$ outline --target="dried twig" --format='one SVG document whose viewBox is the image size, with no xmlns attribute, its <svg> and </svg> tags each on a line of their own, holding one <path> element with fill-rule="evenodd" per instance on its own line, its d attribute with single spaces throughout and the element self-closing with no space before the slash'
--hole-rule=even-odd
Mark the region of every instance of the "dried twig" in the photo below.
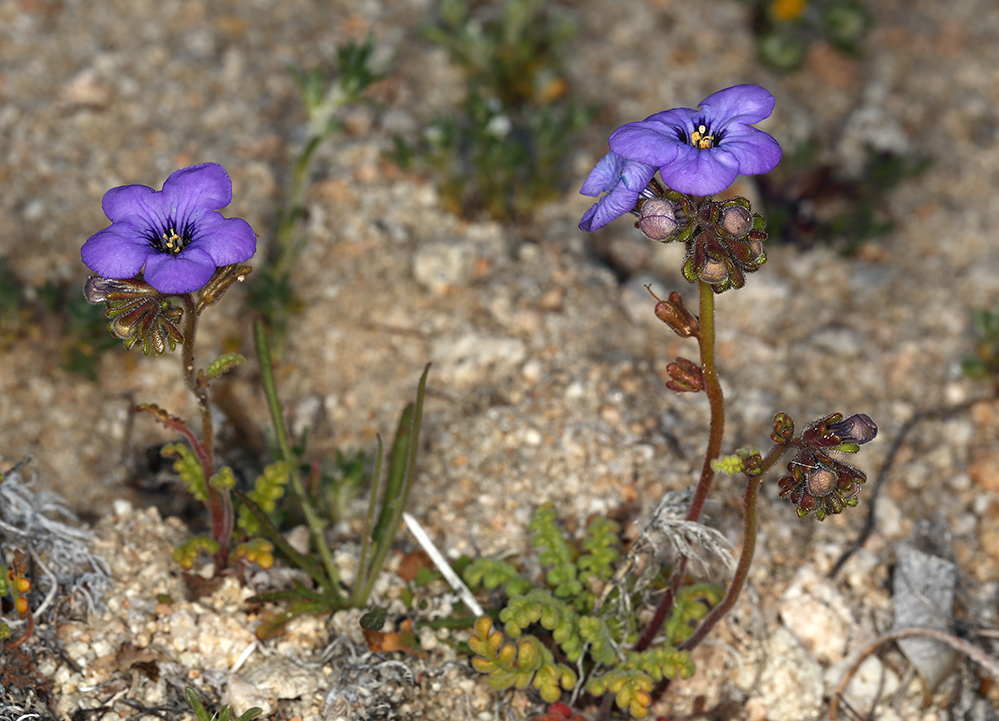
<svg viewBox="0 0 999 721">
<path fill-rule="evenodd" d="M 838 720 L 839 702 L 848 684 L 864 660 L 882 646 L 900 639 L 917 636 L 929 638 L 948 645 L 971 658 L 982 666 L 995 678 L 999 680 L 999 661 L 989 656 L 980 649 L 963 639 L 937 629 L 926 627 L 908 627 L 890 632 L 883 635 L 864 648 L 845 671 L 834 692 L 830 704 L 828 719 L 834 721 Z"/>
</svg>

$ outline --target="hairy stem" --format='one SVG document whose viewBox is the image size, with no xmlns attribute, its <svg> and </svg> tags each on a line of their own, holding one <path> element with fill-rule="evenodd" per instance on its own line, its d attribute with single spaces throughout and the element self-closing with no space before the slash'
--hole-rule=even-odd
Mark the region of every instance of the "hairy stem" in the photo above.
<svg viewBox="0 0 999 721">
<path fill-rule="evenodd" d="M 744 500 L 744 532 L 742 552 L 732 581 L 722 602 L 713 608 L 691 637 L 679 647 L 684 650 L 691 650 L 697 646 L 720 620 L 731 610 L 746 583 L 754 555 L 757 535 L 757 503 L 758 491 L 761 481 L 760 476 L 748 476 Z"/>
<path fill-rule="evenodd" d="M 220 490 L 212 486 L 211 480 L 215 472 L 213 426 L 208 388 L 199 381 L 194 362 L 194 349 L 199 318 L 199 311 L 191 293 L 179 295 L 184 305 L 185 330 L 182 351 L 183 374 L 186 385 L 198 401 L 202 424 L 201 452 L 194 448 L 199 458 L 208 490 L 208 509 L 211 517 L 212 537 L 219 545 L 219 550 L 214 556 L 216 572 L 227 567 L 229 550 L 234 524 L 234 513 L 229 489 Z"/>
<path fill-rule="evenodd" d="M 697 522 L 700 517 L 715 474 L 710 462 L 720 456 L 724 430 L 724 399 L 717 371 L 715 356 L 715 324 L 714 293 L 710 284 L 700 280 L 699 284 L 700 298 L 700 332 L 698 337 L 700 349 L 701 366 L 704 382 L 704 391 L 709 401 L 710 413 L 709 436 L 700 479 L 688 510 L 687 520 Z"/>
<path fill-rule="evenodd" d="M 710 284 L 699 281 L 700 299 L 700 330 L 698 336 L 704 389 L 709 401 L 710 414 L 709 437 L 699 481 L 686 516 L 688 521 L 698 521 L 702 511 L 715 474 L 710 462 L 720 455 L 724 429 L 724 400 L 715 362 L 715 328 L 714 293 Z M 649 647 L 660 631 L 673 605 L 674 598 L 684 575 L 687 563 L 686 557 L 681 557 L 678 562 L 672 578 L 672 586 L 662 597 L 651 621 L 634 647 L 634 651 L 644 651 Z"/>
<path fill-rule="evenodd" d="M 315 545 L 325 568 L 329 584 L 325 590 L 335 596 L 339 596 L 339 575 L 324 535 L 325 526 L 309 502 L 299 475 L 297 462 L 293 454 L 288 440 L 276 387 L 272 362 L 263 321 L 258 317 L 254 322 L 254 338 L 262 379 L 262 383 L 272 419 L 277 443 L 283 459 L 288 466 L 290 481 L 299 499 Z"/>
<path fill-rule="evenodd" d="M 182 348 L 182 358 L 184 379 L 188 388 L 197 399 L 201 413 L 202 427 L 202 445 L 205 455 L 202 460 L 203 468 L 206 480 L 214 474 L 213 429 L 208 389 L 200 383 L 197 377 L 194 360 L 194 349 L 199 318 L 194 299 L 191 294 L 180 295 L 185 307 L 185 323 L 184 342 Z"/>
</svg>

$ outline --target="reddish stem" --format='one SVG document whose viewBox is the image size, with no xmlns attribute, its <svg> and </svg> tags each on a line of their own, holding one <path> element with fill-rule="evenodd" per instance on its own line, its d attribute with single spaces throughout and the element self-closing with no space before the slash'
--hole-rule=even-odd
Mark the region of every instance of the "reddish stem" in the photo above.
<svg viewBox="0 0 999 721">
<path fill-rule="evenodd" d="M 179 296 L 185 307 L 185 329 L 182 358 L 185 383 L 198 400 L 202 423 L 202 437 L 200 443 L 190 441 L 201 463 L 208 491 L 207 505 L 212 523 L 212 537 L 219 545 L 219 550 L 214 556 L 216 573 L 227 567 L 229 551 L 234 525 L 234 513 L 229 489 L 218 490 L 211 485 L 211 479 L 215 472 L 213 440 L 213 427 L 208 388 L 199 381 L 194 362 L 194 345 L 199 317 L 199 309 L 190 293 Z"/>
<path fill-rule="evenodd" d="M 710 411 L 709 437 L 700 478 L 686 516 L 688 521 L 698 522 L 715 474 L 710 462 L 720 455 L 724 431 L 724 400 L 715 362 L 715 328 L 714 293 L 709 284 L 701 281 L 699 285 L 700 295 L 700 331 L 697 337 L 700 349 L 701 368 L 704 380 L 704 391 L 708 398 Z M 664 593 L 649 624 L 634 647 L 634 651 L 644 651 L 650 646 L 662 627 L 673 605 L 674 599 L 685 572 L 687 561 L 686 557 L 681 557 L 673 574 L 671 588 Z"/>
<path fill-rule="evenodd" d="M 9 642 L 5 645 L 0 645 L 0 648 L 13 649 L 20 647 L 32 634 L 34 629 L 34 620 L 33 615 L 29 609 L 26 615 L 27 621 L 27 626 L 24 633 L 17 639 Z"/>
</svg>

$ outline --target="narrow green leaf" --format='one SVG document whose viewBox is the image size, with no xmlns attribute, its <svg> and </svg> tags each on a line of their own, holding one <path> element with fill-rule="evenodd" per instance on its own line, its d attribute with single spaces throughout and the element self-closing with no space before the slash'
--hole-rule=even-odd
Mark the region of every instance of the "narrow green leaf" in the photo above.
<svg viewBox="0 0 999 721">
<path fill-rule="evenodd" d="M 415 404 L 411 403 L 405 407 L 400 418 L 390 452 L 387 477 L 383 493 L 383 503 L 381 512 L 372 532 L 372 536 L 376 541 L 385 535 L 387 531 L 392 535 L 397 527 L 389 530 L 388 526 L 395 515 L 401 499 L 400 494 L 404 483 L 411 439 L 415 409 Z"/>
<path fill-rule="evenodd" d="M 194 713 L 200 721 L 210 721 L 211 718 L 200 701 L 194 689 L 187 685 L 184 689 L 184 693 L 188 703 Z"/>
<path fill-rule="evenodd" d="M 371 534 L 374 551 L 371 563 L 361 569 L 359 576 L 366 575 L 366 581 L 360 594 L 355 594 L 355 605 L 363 605 L 370 593 L 378 574 L 390 549 L 408 501 L 416 471 L 416 458 L 419 447 L 419 437 L 427 379 L 431 364 L 427 363 L 419 381 L 415 404 L 408 406 L 403 412 L 390 457 L 390 464 L 386 489 L 396 487 L 395 495 L 391 496 L 387 493 L 384 498 L 382 512 Z M 399 487 L 392 477 L 400 471 L 398 467 L 404 454 L 405 458 L 401 472 L 402 483 Z"/>
</svg>

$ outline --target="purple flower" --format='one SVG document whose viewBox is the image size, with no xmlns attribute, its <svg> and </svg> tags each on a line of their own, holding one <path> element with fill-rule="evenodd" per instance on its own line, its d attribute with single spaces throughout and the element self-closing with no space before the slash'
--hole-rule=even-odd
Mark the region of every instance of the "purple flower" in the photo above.
<svg viewBox="0 0 999 721">
<path fill-rule="evenodd" d="M 780 162 L 782 155 L 781 147 L 772 136 L 750 125 L 771 116 L 775 102 L 775 97 L 762 87 L 754 85 L 738 85 L 714 93 L 703 100 L 699 109 L 679 108 L 657 113 L 643 121 L 626 124 L 611 134 L 609 143 L 611 150 L 626 159 L 658 167 L 661 179 L 670 188 L 679 192 L 699 196 L 713 195 L 727 189 L 738 175 L 751 175 L 769 172 Z"/>
<path fill-rule="evenodd" d="M 160 192 L 141 184 L 113 188 L 104 195 L 101 207 L 112 224 L 88 239 L 81 249 L 82 262 L 93 272 L 106 279 L 130 279 L 142 272 L 145 281 L 159 292 L 167 294 L 189 293 L 203 287 L 213 275 L 217 267 L 243 262 L 255 255 L 256 235 L 248 223 L 241 218 L 226 218 L 216 211 L 232 201 L 232 183 L 224 168 L 216 163 L 203 163 L 176 171 L 166 180 Z"/>
<path fill-rule="evenodd" d="M 585 213 L 579 224 L 580 229 L 587 232 L 595 231 L 615 219 L 633 210 L 640 195 L 656 172 L 655 168 L 647 164 L 626 159 L 610 151 L 601 159 L 585 181 L 580 191 L 581 194 L 595 197 L 602 193 L 607 193 Z"/>
</svg>

